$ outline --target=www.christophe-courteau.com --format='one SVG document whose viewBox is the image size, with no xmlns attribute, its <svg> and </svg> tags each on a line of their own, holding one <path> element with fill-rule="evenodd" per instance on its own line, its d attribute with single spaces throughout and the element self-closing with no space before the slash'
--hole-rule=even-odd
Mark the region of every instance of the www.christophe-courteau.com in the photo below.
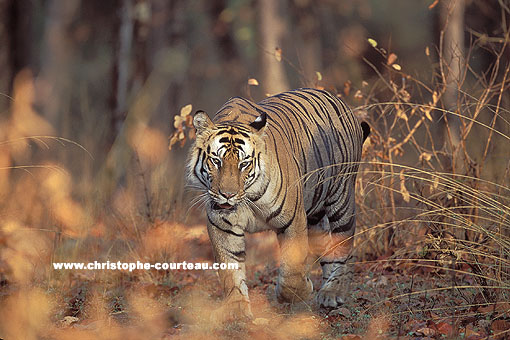
<svg viewBox="0 0 510 340">
<path fill-rule="evenodd" d="M 158 263 L 150 263 L 137 261 L 135 262 L 120 262 L 122 261 L 113 262 L 109 261 L 103 262 L 94 261 L 94 262 L 85 263 L 63 262 L 53 262 L 53 268 L 56 270 L 120 270 L 124 271 L 145 270 L 219 270 L 235 270 L 239 269 L 239 263 L 219 263 L 195 262 L 195 263 L 183 261 L 184 262 Z"/>
</svg>

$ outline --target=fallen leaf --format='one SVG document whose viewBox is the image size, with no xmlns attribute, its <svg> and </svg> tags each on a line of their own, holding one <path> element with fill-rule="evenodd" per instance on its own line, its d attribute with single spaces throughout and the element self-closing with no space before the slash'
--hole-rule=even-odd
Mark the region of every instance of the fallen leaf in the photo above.
<svg viewBox="0 0 510 340">
<path fill-rule="evenodd" d="M 491 329 L 493 333 L 494 338 L 497 339 L 505 339 L 507 334 L 509 334 L 510 326 L 510 322 L 509 322 L 505 320 L 495 320 L 491 325 Z"/>
<path fill-rule="evenodd" d="M 482 306 L 478 308 L 478 312 L 484 313 L 488 313 L 497 312 L 503 316 L 509 312 L 510 312 L 510 303 L 506 302 L 499 302 L 494 304 L 490 304 L 486 306 Z"/>
<path fill-rule="evenodd" d="M 433 9 L 439 2 L 439 0 L 434 0 L 434 2 L 430 5 L 429 5 L 428 9 L 429 7 L 429 10 Z"/>
<path fill-rule="evenodd" d="M 181 108 L 180 115 L 180 116 L 184 117 L 188 116 L 191 113 L 192 109 L 192 105 L 190 104 L 187 105 Z"/>
<path fill-rule="evenodd" d="M 277 47 L 276 46 L 274 54 L 275 58 L 278 62 L 281 62 L 282 58 L 282 52 L 281 48 Z"/>
<path fill-rule="evenodd" d="M 169 146 L 169 150 L 172 150 L 173 145 L 179 142 L 179 140 L 178 133 L 174 133 L 170 138 Z"/>
<path fill-rule="evenodd" d="M 185 124 L 190 127 L 192 127 L 193 117 L 191 115 L 187 115 L 185 118 Z"/>
<path fill-rule="evenodd" d="M 349 96 L 351 88 L 351 83 L 350 81 L 346 81 L 344 84 L 344 94 L 347 96 Z"/>
<path fill-rule="evenodd" d="M 183 124 L 184 120 L 180 115 L 176 115 L 175 117 L 174 115 L 174 128 L 179 129 L 182 127 L 182 122 Z"/>
<path fill-rule="evenodd" d="M 393 53 L 390 53 L 387 60 L 387 65 L 392 65 L 397 59 L 397 55 Z"/>
<path fill-rule="evenodd" d="M 472 324 L 468 324 L 465 329 L 465 337 L 468 338 L 475 338 L 481 336 L 480 333 L 474 330 L 474 326 Z"/>
<path fill-rule="evenodd" d="M 434 336 L 436 333 L 437 332 L 433 329 L 428 327 L 424 327 L 424 328 L 419 329 L 415 332 L 417 333 L 424 336 Z"/>
<path fill-rule="evenodd" d="M 430 161 L 430 160 L 432 156 L 430 153 L 424 152 L 419 156 L 419 160 L 422 161 L 420 160 Z"/>
<path fill-rule="evenodd" d="M 377 41 L 371 38 L 368 38 L 368 41 L 371 46 L 375 48 L 376 48 L 378 44 Z"/>
<path fill-rule="evenodd" d="M 485 314 L 488 313 L 492 313 L 494 311 L 495 307 L 493 304 L 490 304 L 486 306 L 482 306 L 477 309 L 477 312 Z"/>
<path fill-rule="evenodd" d="M 409 202 L 410 200 L 410 195 L 405 185 L 405 177 L 403 173 L 404 170 L 403 169 L 400 173 L 400 192 L 405 202 Z"/>
<path fill-rule="evenodd" d="M 436 325 L 437 331 L 437 332 L 441 334 L 441 335 L 452 336 L 454 331 L 453 327 L 451 324 L 444 322 L 440 322 Z"/>
<path fill-rule="evenodd" d="M 68 327 L 73 324 L 79 321 L 79 318 L 72 316 L 66 316 L 61 320 L 60 321 L 60 326 L 63 327 Z"/>
</svg>

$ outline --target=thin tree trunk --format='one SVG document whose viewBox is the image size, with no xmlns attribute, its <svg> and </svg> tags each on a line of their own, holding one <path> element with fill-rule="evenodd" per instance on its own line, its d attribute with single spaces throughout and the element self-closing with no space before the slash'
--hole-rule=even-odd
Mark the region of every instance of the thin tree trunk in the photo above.
<svg viewBox="0 0 510 340">
<path fill-rule="evenodd" d="M 71 38 L 69 35 L 69 29 L 74 19 L 75 14 L 80 6 L 80 0 L 71 0 L 65 1 L 49 0 L 47 3 L 47 15 L 45 21 L 45 30 L 43 55 L 41 64 L 42 78 L 51 88 L 51 93 L 45 98 L 43 98 L 43 113 L 45 117 L 56 129 L 58 134 L 67 135 L 61 130 L 69 128 L 70 119 L 69 114 L 71 88 L 72 90 L 71 63 L 73 59 L 73 47 Z"/>
<path fill-rule="evenodd" d="M 465 61 L 464 40 L 464 22 L 465 0 L 442 0 L 440 10 L 440 19 L 443 27 L 442 36 L 442 45 L 443 71 L 446 89 L 443 95 L 443 100 L 446 109 L 461 115 L 462 110 L 458 106 L 458 101 L 463 75 Z M 461 121 L 458 116 L 451 114 L 446 114 L 446 118 L 445 139 L 450 141 L 451 145 L 451 150 L 454 164 L 453 169 L 456 173 L 461 170 L 462 164 L 460 148 L 461 146 Z"/>
<path fill-rule="evenodd" d="M 11 104 L 11 86 L 13 74 L 13 67 L 11 49 L 6 47 L 11 45 L 12 33 L 10 30 L 9 19 L 11 13 L 12 7 L 11 1 L 0 1 L 0 46 L 5 46 L 5 48 L 0 48 L 0 141 L 4 141 L 8 139 L 8 116 L 7 112 Z M 10 183 L 9 178 L 11 170 L 8 168 L 12 165 L 11 161 L 11 157 L 8 147 L 0 151 L 0 168 L 3 168 L 0 172 L 0 200 L 5 201 L 9 193 Z"/>
<path fill-rule="evenodd" d="M 110 121 L 109 145 L 112 145 L 115 139 L 119 134 L 126 115 L 127 110 L 128 84 L 130 76 L 130 61 L 133 39 L 133 30 L 134 26 L 132 16 L 132 0 L 122 0 L 119 19 L 117 47 L 114 54 L 113 82 L 112 115 Z"/>
<path fill-rule="evenodd" d="M 0 49 L 0 116 L 4 116 L 2 113 L 6 111 L 10 105 L 9 94 L 11 89 L 12 71 L 12 66 L 11 49 L 6 47 L 11 46 L 11 36 L 12 32 L 10 32 L 9 28 L 11 9 L 12 6 L 11 1 L 6 0 L 4 1 L 0 1 L 0 46 L 5 46 Z"/>
<path fill-rule="evenodd" d="M 442 52 L 441 59 L 443 80 L 445 84 L 445 90 L 442 98 L 445 108 L 450 111 L 457 114 L 462 113 L 459 97 L 464 75 L 463 68 L 465 64 L 464 53 L 464 17 L 465 5 L 464 0 L 442 0 L 440 10 L 440 18 L 443 29 L 441 33 L 442 37 L 442 45 L 439 47 Z M 462 140 L 461 119 L 454 114 L 450 113 L 445 113 L 444 122 L 445 122 L 444 135 L 447 149 L 451 154 L 451 163 L 447 165 L 451 167 L 452 174 L 465 174 L 464 141 Z M 449 231 L 455 235 L 457 239 L 466 239 L 465 231 L 460 228 L 453 228 Z"/>
<path fill-rule="evenodd" d="M 12 78 L 20 71 L 28 66 L 37 73 L 37 68 L 40 65 L 39 54 L 33 53 L 34 47 L 34 39 L 39 37 L 34 33 L 34 28 L 37 24 L 35 22 L 36 13 L 43 8 L 43 4 L 38 4 L 30 0 L 13 0 L 11 7 L 11 11 L 9 20 L 12 31 L 10 33 L 11 44 L 10 44 L 12 56 L 11 55 L 12 71 Z"/>
<path fill-rule="evenodd" d="M 113 78 L 111 103 L 112 110 L 110 120 L 110 126 L 108 138 L 109 150 L 104 164 L 98 175 L 99 185 L 105 196 L 105 200 L 109 201 L 119 185 L 123 181 L 127 167 L 128 167 L 131 154 L 129 145 L 126 140 L 126 133 L 128 129 L 126 119 L 128 112 L 128 104 L 129 84 L 133 73 L 131 65 L 132 61 L 132 51 L 134 31 L 133 6 L 133 0 L 119 0 L 119 13 L 116 39 L 116 47 L 114 53 Z"/>
<path fill-rule="evenodd" d="M 258 28 L 260 37 L 261 51 L 261 57 L 260 57 L 262 73 L 262 87 L 267 94 L 274 94 L 290 89 L 282 62 L 277 61 L 274 55 L 275 48 L 281 48 L 285 31 L 285 19 L 279 14 L 280 10 L 281 0 L 258 0 Z"/>
</svg>

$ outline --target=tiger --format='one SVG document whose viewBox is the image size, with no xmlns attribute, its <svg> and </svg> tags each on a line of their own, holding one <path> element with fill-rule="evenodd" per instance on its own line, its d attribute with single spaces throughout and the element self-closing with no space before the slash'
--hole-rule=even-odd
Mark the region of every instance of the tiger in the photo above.
<svg viewBox="0 0 510 340">
<path fill-rule="evenodd" d="M 363 144 L 370 132 L 370 126 L 364 122 L 360 123 L 351 110 L 340 98 L 321 89 L 303 88 L 276 94 L 257 103 L 241 97 L 232 97 L 219 109 L 212 120 L 204 111 L 197 111 L 193 118 L 193 125 L 196 130 L 196 138 L 191 148 L 187 164 L 188 178 L 191 185 L 200 189 L 205 200 L 208 233 L 216 262 L 238 264 L 238 270 L 219 270 L 218 273 L 225 297 L 224 302 L 234 317 L 253 318 L 247 289 L 245 234 L 271 230 L 276 233 L 280 249 L 280 266 L 275 290 L 278 302 L 294 302 L 307 301 L 312 297 L 313 285 L 308 274 L 311 256 L 320 263 L 322 270 L 322 284 L 315 297 L 320 308 L 336 309 L 344 303 L 353 271 L 353 237 L 355 230 L 355 184 Z"/>
</svg>

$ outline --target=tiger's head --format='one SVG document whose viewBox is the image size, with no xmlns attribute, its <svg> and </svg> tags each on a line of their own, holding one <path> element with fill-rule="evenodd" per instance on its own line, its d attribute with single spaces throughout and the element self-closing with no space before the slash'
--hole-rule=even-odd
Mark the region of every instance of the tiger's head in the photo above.
<svg viewBox="0 0 510 340">
<path fill-rule="evenodd" d="M 247 192 L 257 187 L 256 183 L 263 173 L 265 164 L 263 157 L 265 147 L 264 132 L 267 120 L 267 116 L 264 112 L 249 124 L 243 124 L 236 122 L 214 124 L 204 111 L 199 111 L 194 115 L 193 124 L 196 129 L 196 140 L 191 152 L 191 156 L 188 164 L 190 180 L 195 184 L 206 190 L 213 210 L 233 211 L 241 203 L 247 203 Z"/>
</svg>

